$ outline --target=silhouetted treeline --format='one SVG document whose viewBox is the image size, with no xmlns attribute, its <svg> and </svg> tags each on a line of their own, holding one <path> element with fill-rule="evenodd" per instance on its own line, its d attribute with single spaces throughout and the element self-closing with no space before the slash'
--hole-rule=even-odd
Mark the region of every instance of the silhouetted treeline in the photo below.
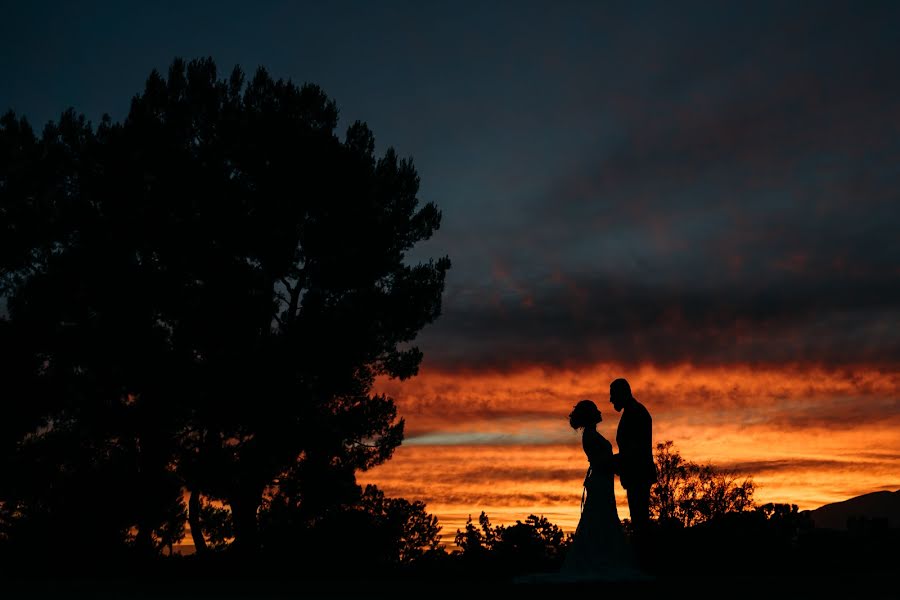
<svg viewBox="0 0 900 600">
<path fill-rule="evenodd" d="M 851 523 L 848 530 L 816 529 L 808 513 L 799 510 L 797 504 L 779 503 L 756 504 L 753 497 L 755 489 L 752 477 L 707 464 L 701 465 L 683 458 L 670 440 L 656 445 L 654 456 L 660 478 L 651 493 L 651 524 L 642 541 L 641 568 L 663 579 L 693 582 L 701 586 L 712 578 L 829 577 L 838 574 L 891 574 L 900 560 L 900 530 L 888 528 L 886 521 L 863 521 Z M 464 530 L 456 532 L 455 542 L 458 551 L 444 565 L 470 576 L 502 581 L 523 573 L 548 572 L 558 569 L 572 538 L 544 518 L 532 515 L 510 527 L 493 526 L 488 515 L 482 512 L 476 521 L 470 518 Z M 629 541 L 634 537 L 628 518 L 623 523 Z"/>
<path fill-rule="evenodd" d="M 543 516 L 529 515 L 524 521 L 518 520 L 515 524 L 507 526 L 491 524 L 489 517 L 484 511 L 480 513 L 477 526 L 470 517 L 463 531 L 457 531 L 454 542 L 459 551 L 457 557 L 463 568 L 478 576 L 504 576 L 555 570 L 559 568 L 572 540 L 572 533 L 567 534 Z"/>
</svg>

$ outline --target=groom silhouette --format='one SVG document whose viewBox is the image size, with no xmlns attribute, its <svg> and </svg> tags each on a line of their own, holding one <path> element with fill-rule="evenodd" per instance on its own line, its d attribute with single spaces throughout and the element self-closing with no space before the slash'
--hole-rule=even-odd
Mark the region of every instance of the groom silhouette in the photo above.
<svg viewBox="0 0 900 600">
<path fill-rule="evenodd" d="M 649 509 L 650 489 L 657 480 L 657 472 L 652 451 L 652 418 L 647 409 L 633 397 L 630 385 L 626 379 L 620 378 L 610 383 L 610 401 L 617 412 L 622 413 L 617 429 L 616 440 L 619 452 L 615 457 L 616 472 L 619 476 L 621 485 L 626 491 L 631 521 L 634 533 L 641 536 L 649 522 Z"/>
</svg>

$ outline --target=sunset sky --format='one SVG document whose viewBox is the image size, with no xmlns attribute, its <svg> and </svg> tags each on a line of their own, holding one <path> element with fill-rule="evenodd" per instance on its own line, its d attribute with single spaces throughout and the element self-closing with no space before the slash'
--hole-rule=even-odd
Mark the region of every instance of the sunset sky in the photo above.
<svg viewBox="0 0 900 600">
<path fill-rule="evenodd" d="M 374 130 L 378 154 L 390 146 L 414 160 L 421 178 L 420 200 L 434 201 L 443 212 L 443 226 L 409 258 L 451 257 L 442 316 L 415 340 L 426 356 L 418 376 L 405 382 L 380 381 L 378 388 L 393 395 L 406 422 L 406 438 L 391 461 L 359 477 L 394 495 L 425 501 L 448 537 L 484 509 L 495 523 L 509 523 L 535 512 L 571 531 L 577 522 L 586 459 L 565 417 L 579 399 L 593 398 L 605 416 L 599 430 L 612 441 L 619 416 L 608 402 L 609 381 L 624 376 L 653 416 L 655 442 L 672 441 L 684 458 L 753 476 L 757 502 L 788 502 L 806 510 L 868 492 L 900 489 L 900 35 L 900 3 L 896 2 L 188 2 L 4 2 L 0 31 L 0 110 L 13 109 L 39 127 L 71 105 L 95 122 L 105 112 L 120 120 L 153 67 L 165 72 L 173 58 L 213 57 L 224 77 L 236 63 L 251 72 L 262 64 L 275 77 L 319 84 L 341 109 L 341 128 L 362 119 Z M 619 516 L 629 516 L 621 487 Z"/>
</svg>

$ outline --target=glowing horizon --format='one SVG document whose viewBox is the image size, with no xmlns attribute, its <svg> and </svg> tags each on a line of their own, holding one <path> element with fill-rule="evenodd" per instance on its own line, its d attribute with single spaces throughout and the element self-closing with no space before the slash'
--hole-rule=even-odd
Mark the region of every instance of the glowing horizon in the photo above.
<svg viewBox="0 0 900 600">
<path fill-rule="evenodd" d="M 569 532 L 576 526 L 586 463 L 578 433 L 570 429 L 564 417 L 580 398 L 594 398 L 605 417 L 598 430 L 613 443 L 619 416 L 608 402 L 608 382 L 621 375 L 630 379 L 635 396 L 648 407 L 654 417 L 653 443 L 671 441 L 685 460 L 717 466 L 752 478 L 756 487 L 754 501 L 796 504 L 802 511 L 870 492 L 900 489 L 900 375 L 895 371 L 865 366 L 832 368 L 817 366 L 756 367 L 747 365 L 704 367 L 600 364 L 576 369 L 523 368 L 507 372 L 452 372 L 428 367 L 408 382 L 379 381 L 379 390 L 394 397 L 407 426 L 406 439 L 390 461 L 358 476 L 360 484 L 375 483 L 388 495 L 426 502 L 426 510 L 440 519 L 444 544 L 452 545 L 455 531 L 484 510 L 493 524 L 509 525 L 532 514 L 542 515 Z M 620 519 L 629 516 L 624 491 L 616 482 Z"/>
</svg>

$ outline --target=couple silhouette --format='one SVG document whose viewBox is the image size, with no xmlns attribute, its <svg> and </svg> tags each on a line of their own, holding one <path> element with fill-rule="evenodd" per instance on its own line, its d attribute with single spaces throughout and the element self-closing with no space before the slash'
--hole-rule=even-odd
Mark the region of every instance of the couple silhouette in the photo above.
<svg viewBox="0 0 900 600">
<path fill-rule="evenodd" d="M 613 453 L 611 442 L 597 431 L 597 425 L 603 420 L 601 411 L 592 400 L 580 400 L 569 415 L 569 423 L 574 430 L 582 430 L 582 445 L 590 465 L 585 478 L 580 520 L 559 572 L 538 574 L 522 577 L 521 582 L 544 583 L 602 581 L 645 581 L 653 578 L 640 569 L 634 548 L 627 538 L 617 512 L 615 493 L 615 476 L 626 491 L 634 540 L 642 540 L 649 522 L 649 507 L 650 489 L 657 479 L 657 472 L 652 453 L 652 421 L 649 411 L 633 396 L 628 380 L 620 378 L 610 383 L 610 403 L 621 414 L 616 436 L 619 453 Z"/>
</svg>

